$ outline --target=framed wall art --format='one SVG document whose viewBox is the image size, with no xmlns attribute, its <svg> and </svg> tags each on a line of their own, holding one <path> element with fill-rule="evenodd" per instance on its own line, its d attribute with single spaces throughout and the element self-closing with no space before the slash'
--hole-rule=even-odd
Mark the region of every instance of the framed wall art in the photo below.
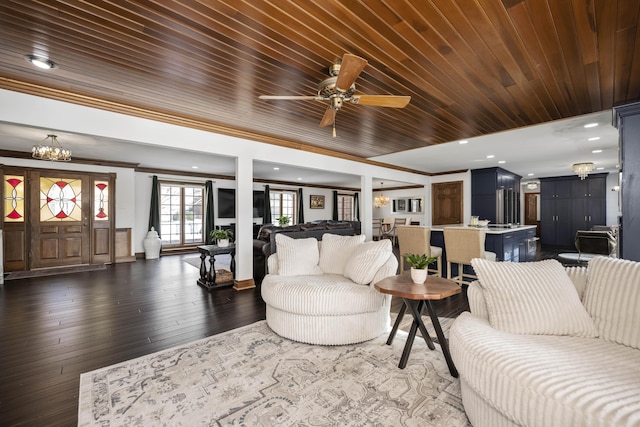
<svg viewBox="0 0 640 427">
<path fill-rule="evenodd" d="M 324 209 L 325 205 L 325 196 L 323 195 L 310 195 L 310 208 L 313 209 Z"/>
</svg>

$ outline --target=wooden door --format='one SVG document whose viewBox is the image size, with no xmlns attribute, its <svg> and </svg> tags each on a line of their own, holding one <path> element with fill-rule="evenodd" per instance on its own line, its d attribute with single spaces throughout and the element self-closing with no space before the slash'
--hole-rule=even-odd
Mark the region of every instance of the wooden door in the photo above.
<svg viewBox="0 0 640 427">
<path fill-rule="evenodd" d="M 536 236 L 540 236 L 540 224 L 538 216 L 538 200 L 540 196 L 540 193 L 525 193 L 525 204 L 524 221 L 525 225 L 536 225 Z"/>
<path fill-rule="evenodd" d="M 6 272 L 21 271 L 42 268 L 87 264 L 111 263 L 115 261 L 115 210 L 114 201 L 115 173 L 89 173 L 8 167 L 0 167 L 0 172 L 3 181 L 1 210 L 3 219 L 4 237 L 4 268 Z"/>
<path fill-rule="evenodd" d="M 456 182 L 449 182 L 432 184 L 432 225 L 463 224 L 463 181 Z"/>
<path fill-rule="evenodd" d="M 31 182 L 35 191 L 31 192 L 30 208 L 31 232 L 31 260 L 30 269 L 58 266 L 88 264 L 90 260 L 90 244 L 89 221 L 91 198 L 89 191 L 89 179 L 88 174 L 80 174 L 43 171 L 31 171 Z"/>
</svg>

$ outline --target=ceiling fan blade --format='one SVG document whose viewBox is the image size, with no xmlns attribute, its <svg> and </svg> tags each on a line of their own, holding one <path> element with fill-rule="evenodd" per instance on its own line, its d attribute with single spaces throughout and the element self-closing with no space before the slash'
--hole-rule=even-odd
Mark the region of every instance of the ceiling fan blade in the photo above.
<svg viewBox="0 0 640 427">
<path fill-rule="evenodd" d="M 339 73 L 335 85 L 340 91 L 346 91 L 350 88 L 367 64 L 367 60 L 351 54 L 345 54 L 342 60 Z"/>
<path fill-rule="evenodd" d="M 270 100 L 313 100 L 322 101 L 323 99 L 322 97 L 314 96 L 275 96 L 265 95 L 261 95 L 260 94 L 259 99 Z"/>
<path fill-rule="evenodd" d="M 386 107 L 399 108 L 404 108 L 411 101 L 411 96 L 380 95 L 356 95 L 351 98 L 351 102 L 356 104 Z"/>
<path fill-rule="evenodd" d="M 337 110 L 329 108 L 326 109 L 328 110 L 326 110 L 319 126 L 324 127 L 332 125 L 335 121 Z"/>
</svg>

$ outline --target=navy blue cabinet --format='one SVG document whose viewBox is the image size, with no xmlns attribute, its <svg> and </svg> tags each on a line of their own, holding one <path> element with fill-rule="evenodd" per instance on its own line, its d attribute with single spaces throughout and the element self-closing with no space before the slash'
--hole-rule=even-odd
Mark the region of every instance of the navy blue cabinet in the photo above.
<svg viewBox="0 0 640 427">
<path fill-rule="evenodd" d="M 576 176 L 541 178 L 541 244 L 562 247 L 574 247 L 575 234 L 579 230 L 589 230 L 594 225 L 606 225 L 606 174 L 594 174 L 583 180 Z"/>
<path fill-rule="evenodd" d="M 620 135 L 621 179 L 621 208 L 622 216 L 619 220 L 619 239 L 620 257 L 630 260 L 640 261 L 640 211 L 640 102 L 615 107 L 614 124 L 618 128 Z"/>
<path fill-rule="evenodd" d="M 488 219 L 494 224 L 519 223 L 520 213 L 520 202 L 519 198 L 521 177 L 507 170 L 497 167 L 492 168 L 476 169 L 471 171 L 471 215 L 477 216 L 481 219 Z"/>
</svg>

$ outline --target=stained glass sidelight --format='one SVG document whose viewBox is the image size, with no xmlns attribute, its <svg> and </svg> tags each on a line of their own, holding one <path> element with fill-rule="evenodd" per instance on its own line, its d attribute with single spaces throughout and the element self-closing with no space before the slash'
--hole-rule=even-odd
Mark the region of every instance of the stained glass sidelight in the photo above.
<svg viewBox="0 0 640 427">
<path fill-rule="evenodd" d="M 7 222 L 23 222 L 25 205 L 24 198 L 24 176 L 18 175 L 4 175 L 4 214 L 5 212 L 4 221 Z"/>
<path fill-rule="evenodd" d="M 109 199 L 109 192 L 108 181 L 94 181 L 94 219 L 100 221 L 104 221 L 109 219 L 108 213 Z"/>
<path fill-rule="evenodd" d="M 58 178 L 40 177 L 40 222 L 63 221 L 80 221 L 82 217 L 81 204 L 82 189 L 81 180 L 77 179 L 67 180 L 63 178 Z"/>
</svg>

